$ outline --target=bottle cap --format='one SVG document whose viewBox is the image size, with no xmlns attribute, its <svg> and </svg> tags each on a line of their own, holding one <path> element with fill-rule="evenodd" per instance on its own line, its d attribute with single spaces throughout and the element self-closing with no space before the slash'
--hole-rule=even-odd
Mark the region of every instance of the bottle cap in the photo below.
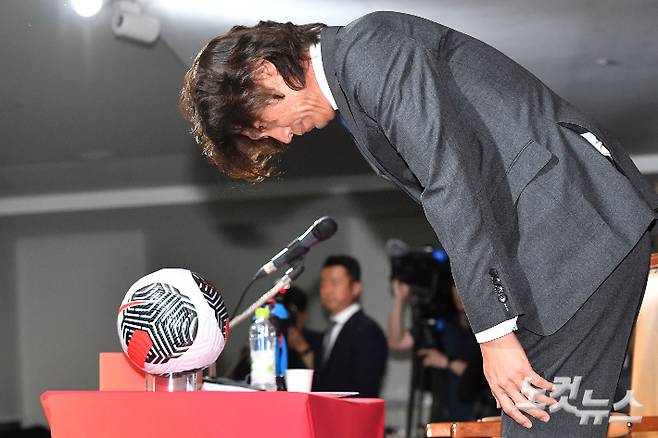
<svg viewBox="0 0 658 438">
<path fill-rule="evenodd" d="M 269 308 L 265 307 L 260 307 L 262 308 L 257 308 L 255 312 L 255 315 L 257 319 L 268 319 L 270 314 Z"/>
</svg>

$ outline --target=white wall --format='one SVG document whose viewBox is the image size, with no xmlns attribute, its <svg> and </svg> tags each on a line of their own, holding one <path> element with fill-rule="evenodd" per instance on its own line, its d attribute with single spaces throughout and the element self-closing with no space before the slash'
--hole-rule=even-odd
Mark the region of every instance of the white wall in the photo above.
<svg viewBox="0 0 658 438">
<path fill-rule="evenodd" d="M 20 415 L 18 396 L 19 387 L 18 382 L 18 368 L 16 364 L 17 348 L 14 283 L 13 268 L 14 260 L 12 242 L 0 233 L 0 334 L 2 338 L 2 347 L 0 351 L 0 423 L 7 423 L 15 421 Z"/>
<path fill-rule="evenodd" d="M 145 271 L 145 243 L 143 233 L 138 231 L 48 236 L 23 236 L 16 240 L 16 264 L 19 354 L 18 358 L 22 423 L 28 425 L 46 422 L 38 396 L 46 390 L 92 390 L 98 388 L 98 351 L 116 350 L 116 310 L 128 286 Z"/>
</svg>

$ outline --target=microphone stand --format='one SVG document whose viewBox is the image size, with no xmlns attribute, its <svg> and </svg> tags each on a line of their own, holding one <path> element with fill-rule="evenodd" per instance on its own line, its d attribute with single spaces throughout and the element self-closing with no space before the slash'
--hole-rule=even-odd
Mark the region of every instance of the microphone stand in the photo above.
<svg viewBox="0 0 658 438">
<path fill-rule="evenodd" d="M 288 366 L 288 354 L 286 338 L 289 316 L 288 312 L 283 304 L 280 300 L 276 300 L 271 316 L 271 321 L 274 326 L 276 333 L 275 374 L 276 378 L 277 390 L 282 391 L 286 391 L 285 376 Z M 277 298 L 282 297 L 278 293 Z"/>
<path fill-rule="evenodd" d="M 427 370 L 422 363 L 422 359 L 417 353 L 420 348 L 438 348 L 442 350 L 442 344 L 436 337 L 436 317 L 428 317 L 422 303 L 418 298 L 419 287 L 416 291 L 412 290 L 409 299 L 409 305 L 413 330 L 412 365 L 410 380 L 409 397 L 406 415 L 406 438 L 412 438 L 423 432 L 429 418 L 437 422 L 437 418 L 432 418 L 434 414 L 440 413 L 440 417 L 444 417 L 445 403 L 443 395 L 443 388 L 445 388 L 445 375 L 440 375 L 433 370 Z M 430 415 L 427 419 L 423 407 L 423 395 L 428 384 L 432 394 L 432 405 Z M 433 291 L 438 289 L 437 283 L 438 279 L 434 275 L 431 286 L 425 291 Z"/>
<path fill-rule="evenodd" d="M 419 336 L 422 329 L 420 318 L 415 306 L 410 306 L 412 315 L 412 324 L 416 333 L 413 344 L 412 351 L 412 365 L 410 379 L 408 402 L 406 416 L 406 437 L 410 438 L 418 436 L 419 426 L 422 416 L 422 409 L 423 389 L 425 385 L 425 373 L 422 364 L 422 359 L 416 354 L 420 347 Z"/>
<path fill-rule="evenodd" d="M 281 289 L 289 287 L 292 281 L 300 276 L 304 269 L 303 263 L 298 263 L 298 264 L 291 266 L 286 272 L 275 284 L 272 288 L 258 298 L 255 302 L 239 315 L 230 320 L 230 327 L 233 328 L 245 320 L 267 301 L 269 299 L 274 297 Z"/>
</svg>

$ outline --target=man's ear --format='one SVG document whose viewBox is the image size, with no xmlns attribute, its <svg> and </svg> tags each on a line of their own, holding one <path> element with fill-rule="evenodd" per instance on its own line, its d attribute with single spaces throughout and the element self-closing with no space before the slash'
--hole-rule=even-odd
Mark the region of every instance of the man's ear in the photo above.
<svg viewBox="0 0 658 438">
<path fill-rule="evenodd" d="M 362 291 L 362 283 L 359 281 L 354 281 L 351 286 L 352 290 L 352 294 L 353 302 L 357 301 Z"/>
</svg>

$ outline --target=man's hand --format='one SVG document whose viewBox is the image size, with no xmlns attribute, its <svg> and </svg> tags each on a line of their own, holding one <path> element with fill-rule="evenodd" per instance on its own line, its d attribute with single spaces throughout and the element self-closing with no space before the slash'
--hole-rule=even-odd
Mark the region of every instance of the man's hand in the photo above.
<svg viewBox="0 0 658 438">
<path fill-rule="evenodd" d="M 291 348 L 300 353 L 310 348 L 308 343 L 299 329 L 294 326 L 289 326 L 287 333 L 287 343 Z"/>
<path fill-rule="evenodd" d="M 537 374 L 532 368 L 522 347 L 514 332 L 500 338 L 480 344 L 483 360 L 484 373 L 495 399 L 504 412 L 518 423 L 527 428 L 532 428 L 532 423 L 521 411 L 526 413 L 546 423 L 550 418 L 549 414 L 542 409 L 526 407 L 520 409 L 515 405 L 533 402 L 549 406 L 558 402 L 546 395 L 542 390 L 549 391 L 554 391 L 554 385 Z M 523 385 L 526 378 L 530 384 Z"/>
<path fill-rule="evenodd" d="M 422 363 L 423 367 L 432 367 L 440 369 L 447 369 L 449 361 L 448 357 L 441 352 L 436 349 L 430 348 L 426 349 L 420 349 L 417 351 L 417 355 L 422 357 Z"/>
<path fill-rule="evenodd" d="M 410 286 L 406 283 L 402 282 L 398 279 L 394 279 L 391 283 L 395 299 L 404 302 L 407 298 L 410 292 Z"/>
</svg>

